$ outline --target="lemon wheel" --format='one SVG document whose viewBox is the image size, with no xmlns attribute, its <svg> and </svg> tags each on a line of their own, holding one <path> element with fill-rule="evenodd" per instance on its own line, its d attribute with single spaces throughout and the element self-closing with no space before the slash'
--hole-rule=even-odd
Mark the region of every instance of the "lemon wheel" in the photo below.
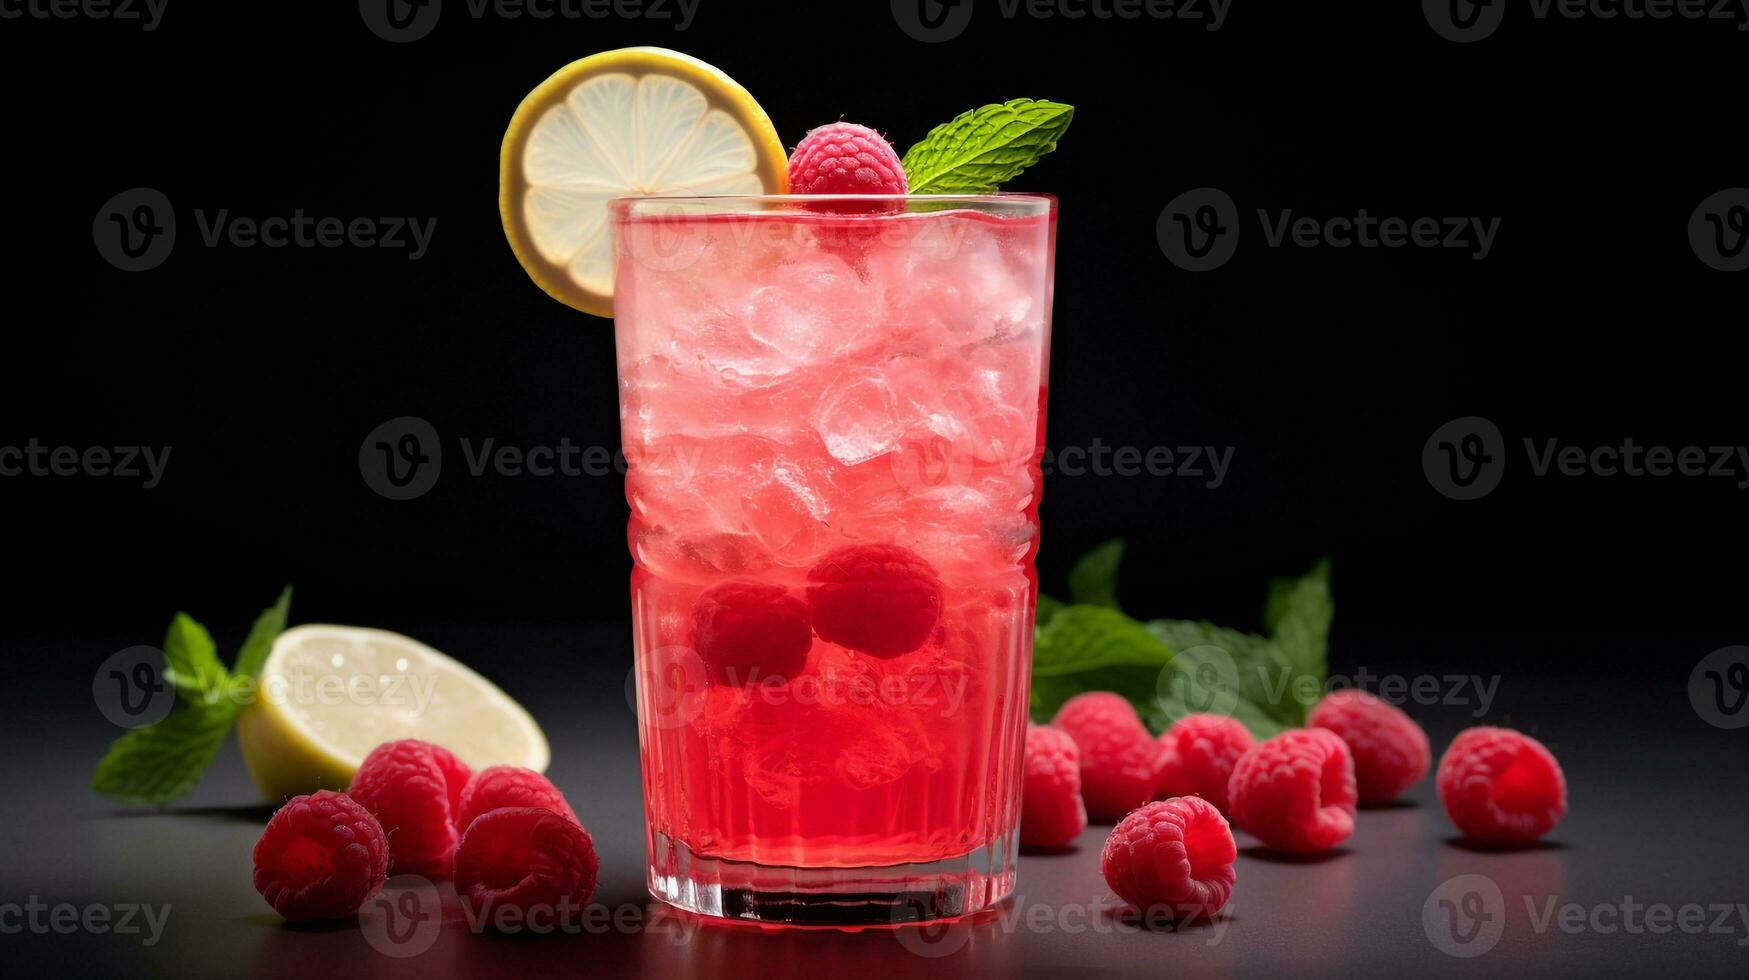
<svg viewBox="0 0 1749 980">
<path fill-rule="evenodd" d="M 511 249 L 530 276 L 546 293 L 574 308 L 600 316 L 612 316 L 614 257 L 606 202 L 626 196 L 783 193 L 786 182 L 786 153 L 768 117 L 744 88 L 719 70 L 685 54 L 646 46 L 603 52 L 566 65 L 533 90 L 516 110 L 504 139 L 501 158 L 500 212 Z"/>
</svg>

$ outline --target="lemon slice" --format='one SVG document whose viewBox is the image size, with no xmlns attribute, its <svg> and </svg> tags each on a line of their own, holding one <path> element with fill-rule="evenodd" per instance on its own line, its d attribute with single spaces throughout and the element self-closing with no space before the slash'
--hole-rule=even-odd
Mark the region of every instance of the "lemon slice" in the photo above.
<svg viewBox="0 0 1749 980">
<path fill-rule="evenodd" d="M 255 699 L 238 720 L 239 743 L 254 783 L 270 803 L 319 789 L 344 790 L 366 755 L 382 742 L 414 737 L 444 746 L 473 769 L 504 763 L 543 771 L 550 760 L 547 739 L 527 712 L 500 689 L 459 662 L 410 638 L 386 631 L 329 625 L 304 625 L 284 631 L 275 642 L 260 673 Z"/>
<path fill-rule="evenodd" d="M 573 62 L 552 75 L 525 98 L 511 120 L 501 150 L 500 211 L 509 244 L 531 278 L 552 297 L 590 314 L 612 316 L 614 257 L 606 202 L 624 196 L 783 193 L 786 183 L 787 156 L 771 122 L 747 91 L 721 71 L 692 57 L 662 48 L 641 47 L 608 51 Z"/>
</svg>

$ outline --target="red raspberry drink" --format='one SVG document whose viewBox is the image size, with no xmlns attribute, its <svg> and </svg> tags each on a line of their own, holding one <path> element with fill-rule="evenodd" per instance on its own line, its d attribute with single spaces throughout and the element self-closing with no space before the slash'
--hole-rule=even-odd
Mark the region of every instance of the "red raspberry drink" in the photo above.
<svg viewBox="0 0 1749 980">
<path fill-rule="evenodd" d="M 622 433 L 626 456 L 638 706 L 652 893 L 673 904 L 707 914 L 781 922 L 892 922 L 966 914 L 991 905 L 1012 890 L 1034 605 L 1039 474 L 1052 288 L 1055 200 L 1041 196 L 820 198 L 750 197 L 620 199 L 610 206 L 618 266 L 614 286 Z"/>
</svg>

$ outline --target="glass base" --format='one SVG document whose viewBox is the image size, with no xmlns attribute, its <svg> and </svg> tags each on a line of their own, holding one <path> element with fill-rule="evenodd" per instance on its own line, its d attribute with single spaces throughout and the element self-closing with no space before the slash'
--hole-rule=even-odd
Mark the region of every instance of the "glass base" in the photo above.
<svg viewBox="0 0 1749 980">
<path fill-rule="evenodd" d="M 655 898 L 692 913 L 745 921 L 806 926 L 873 926 L 925 922 L 959 917 L 990 908 L 1008 896 L 1014 889 L 1015 839 L 1010 835 L 962 856 L 930 862 L 858 867 L 786 867 L 721 859 L 695 853 L 685 843 L 653 830 L 647 888 Z"/>
</svg>

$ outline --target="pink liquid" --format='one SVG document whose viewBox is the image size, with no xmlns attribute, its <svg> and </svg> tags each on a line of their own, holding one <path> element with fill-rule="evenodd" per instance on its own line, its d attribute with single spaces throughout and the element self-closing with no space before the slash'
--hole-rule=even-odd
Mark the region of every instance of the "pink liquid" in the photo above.
<svg viewBox="0 0 1749 980">
<path fill-rule="evenodd" d="M 830 868 L 940 861 L 1006 840 L 1017 819 L 1035 584 L 1039 451 L 1043 428 L 1051 284 L 1052 215 L 1008 217 L 957 209 L 932 213 L 845 216 L 803 212 L 618 218 L 617 343 L 627 490 L 645 806 L 652 840 L 679 841 L 695 855 L 772 866 Z M 941 583 L 941 616 L 921 647 L 896 656 L 878 657 L 814 637 L 805 668 L 777 683 L 725 683 L 702 664 L 694 646 L 694 611 L 704 590 L 731 581 L 769 583 L 806 597 L 809 571 L 828 551 L 865 544 L 898 545 L 926 559 Z"/>
</svg>

